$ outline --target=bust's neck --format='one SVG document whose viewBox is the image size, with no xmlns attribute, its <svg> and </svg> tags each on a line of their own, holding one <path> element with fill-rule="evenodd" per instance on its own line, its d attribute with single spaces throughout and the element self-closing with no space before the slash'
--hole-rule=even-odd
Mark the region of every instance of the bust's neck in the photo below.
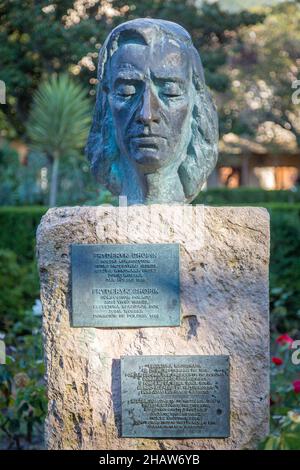
<svg viewBox="0 0 300 470">
<path fill-rule="evenodd" d="M 123 162 L 123 179 L 122 194 L 127 196 L 128 205 L 137 204 L 146 204 L 183 202 L 185 198 L 182 185 L 178 175 L 178 162 L 172 163 L 166 167 L 159 169 L 155 173 L 147 174 L 140 172 L 135 164 L 124 158 L 120 160 Z"/>
</svg>

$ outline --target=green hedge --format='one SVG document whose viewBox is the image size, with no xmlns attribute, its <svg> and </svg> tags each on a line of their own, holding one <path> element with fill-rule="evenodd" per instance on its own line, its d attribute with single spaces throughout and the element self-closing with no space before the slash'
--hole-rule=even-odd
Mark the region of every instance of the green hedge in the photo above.
<svg viewBox="0 0 300 470">
<path fill-rule="evenodd" d="M 11 207 L 0 207 L 0 248 L 12 250 L 17 256 L 19 261 L 29 261 L 34 259 L 35 255 L 35 242 L 36 230 L 41 218 L 48 209 L 42 206 L 22 207 Z M 296 204 L 281 202 L 258 202 L 257 204 L 251 203 L 241 203 L 241 205 L 255 205 L 267 208 L 271 214 L 271 218 L 276 226 L 280 224 L 281 218 L 283 223 L 286 222 L 287 213 L 291 219 L 296 218 L 292 222 L 297 224 L 300 217 L 300 203 Z M 226 199 L 220 204 L 226 205 Z M 285 191 L 277 191 L 281 193 L 285 193 Z M 225 193 L 227 198 L 227 189 Z"/>
<path fill-rule="evenodd" d="M 209 189 L 206 191 L 201 191 L 193 203 L 196 204 L 221 205 L 236 204 L 242 205 L 249 204 L 253 204 L 258 205 L 262 203 L 300 203 L 300 191 L 278 190 L 273 190 L 267 191 L 260 188 L 246 188 L 242 187 L 234 189 L 222 188 Z"/>
<path fill-rule="evenodd" d="M 34 260 L 35 252 L 35 242 L 36 230 L 41 218 L 47 210 L 47 208 L 39 206 L 25 207 L 10 207 L 0 207 L 0 248 L 12 250 L 17 256 L 20 262 Z"/>
<path fill-rule="evenodd" d="M 291 331 L 298 328 L 300 317 L 300 203 L 276 202 L 264 202 L 239 204 L 265 207 L 269 210 L 271 217 L 271 248 L 270 281 L 271 307 L 273 329 L 280 331 Z M 38 278 L 35 257 L 35 243 L 36 229 L 42 216 L 46 211 L 47 207 L 1 207 L 0 212 L 0 250 L 9 250 L 9 254 L 3 251 L 0 257 L 0 277 L 4 283 L 7 276 L 12 278 L 9 285 L 19 285 L 20 289 L 10 294 L 15 297 L 16 303 L 8 302 L 10 292 L 3 292 L 1 296 L 6 298 L 5 302 L 0 303 L 0 316 L 9 319 L 14 318 L 14 314 L 18 314 L 19 306 L 30 305 L 38 295 Z M 229 205 L 237 205 L 231 201 Z M 227 205 L 224 200 L 221 205 Z"/>
<path fill-rule="evenodd" d="M 8 331 L 15 322 L 22 321 L 25 311 L 32 308 L 35 300 L 39 298 L 39 282 L 36 261 L 19 262 L 15 253 L 8 249 L 4 249 L 0 248 L 0 283 L 1 287 L 0 294 L 0 330 Z"/>
<path fill-rule="evenodd" d="M 269 212 L 271 217 L 271 226 L 272 224 L 272 218 L 273 220 L 276 214 L 279 218 L 286 216 L 284 215 L 288 214 L 292 217 L 295 217 L 299 219 L 300 215 L 300 203 L 288 204 L 290 203 L 263 203 L 265 202 L 258 204 L 258 206 L 266 208 Z M 251 204 L 252 207 L 255 204 Z"/>
<path fill-rule="evenodd" d="M 35 259 L 35 244 L 36 230 L 41 218 L 48 209 L 45 207 L 14 207 L 0 207 L 0 282 L 1 286 L 0 297 L 0 330 L 9 331 L 13 324 L 17 321 L 22 321 L 24 315 L 26 310 L 31 308 L 34 302 L 39 296 L 39 284 L 36 260 Z"/>
<path fill-rule="evenodd" d="M 290 209 L 286 207 L 275 206 L 270 211 L 271 219 L 270 280 L 270 294 L 271 326 L 273 331 L 280 332 L 289 332 L 296 337 L 299 335 L 300 313 L 300 204 L 295 205 L 291 205 Z"/>
</svg>

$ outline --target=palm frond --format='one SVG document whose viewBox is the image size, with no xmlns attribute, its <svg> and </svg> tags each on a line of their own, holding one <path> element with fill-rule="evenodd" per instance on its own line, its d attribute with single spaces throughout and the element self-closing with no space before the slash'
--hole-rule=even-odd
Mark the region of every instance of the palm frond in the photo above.
<svg viewBox="0 0 300 470">
<path fill-rule="evenodd" d="M 85 145 L 91 121 L 91 105 L 82 86 L 76 83 L 67 75 L 64 74 L 59 76 L 53 76 L 48 80 L 42 83 L 35 93 L 27 127 L 28 134 L 31 140 L 33 148 L 51 155 L 67 156 L 72 150 L 81 148 Z"/>
</svg>

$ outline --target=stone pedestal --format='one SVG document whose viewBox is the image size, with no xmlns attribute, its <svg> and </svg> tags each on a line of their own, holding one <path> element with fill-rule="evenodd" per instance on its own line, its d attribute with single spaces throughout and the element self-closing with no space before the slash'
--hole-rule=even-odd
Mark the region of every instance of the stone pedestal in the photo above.
<svg viewBox="0 0 300 470">
<path fill-rule="evenodd" d="M 183 209 L 175 206 L 154 205 L 150 206 L 132 206 L 120 209 L 112 207 L 79 207 L 50 209 L 42 219 L 37 234 L 37 249 L 40 273 L 47 386 L 49 403 L 46 424 L 46 446 L 50 449 L 187 449 L 234 449 L 255 448 L 260 439 L 268 432 L 269 410 L 269 334 L 268 303 L 269 227 L 269 217 L 266 210 L 258 208 L 189 206 L 189 214 L 184 223 L 179 213 Z M 75 328 L 70 327 L 71 302 L 70 244 L 171 243 L 180 243 L 181 301 L 181 327 L 117 329 Z M 120 383 L 120 357 L 128 355 L 230 355 L 230 386 L 231 436 L 224 439 L 136 439 L 120 437 L 121 408 Z"/>
</svg>

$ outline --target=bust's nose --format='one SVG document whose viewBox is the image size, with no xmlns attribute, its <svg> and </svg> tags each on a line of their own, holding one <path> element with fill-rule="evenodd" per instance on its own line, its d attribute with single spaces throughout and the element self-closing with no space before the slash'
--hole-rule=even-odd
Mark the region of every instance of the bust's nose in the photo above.
<svg viewBox="0 0 300 470">
<path fill-rule="evenodd" d="M 159 106 L 158 101 L 154 93 L 151 89 L 150 85 L 146 84 L 145 89 L 142 96 L 142 101 L 141 106 L 138 112 L 137 121 L 145 125 L 150 125 L 153 121 L 159 123 L 160 119 L 159 118 L 158 108 Z"/>
</svg>

